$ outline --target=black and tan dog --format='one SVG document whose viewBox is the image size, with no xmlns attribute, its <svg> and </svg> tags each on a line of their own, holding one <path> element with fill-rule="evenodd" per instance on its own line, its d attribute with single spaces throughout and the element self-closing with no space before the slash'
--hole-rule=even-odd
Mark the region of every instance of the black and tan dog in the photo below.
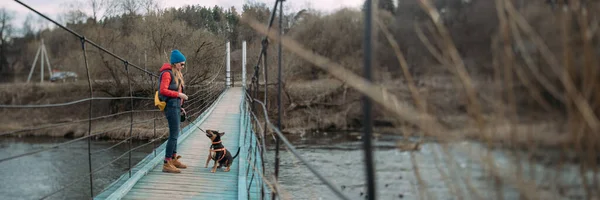
<svg viewBox="0 0 600 200">
<path fill-rule="evenodd" d="M 206 135 L 212 142 L 211 148 L 209 149 L 209 153 L 205 167 L 207 167 L 211 159 L 214 161 L 214 165 L 211 171 L 213 173 L 215 173 L 217 168 L 221 168 L 222 166 L 226 167 L 224 171 L 226 172 L 230 171 L 230 167 L 233 161 L 238 155 L 240 149 L 238 148 L 236 155 L 232 156 L 231 154 L 225 147 L 222 143 L 221 137 L 226 133 L 224 132 L 220 132 L 213 130 L 206 130 Z"/>
</svg>

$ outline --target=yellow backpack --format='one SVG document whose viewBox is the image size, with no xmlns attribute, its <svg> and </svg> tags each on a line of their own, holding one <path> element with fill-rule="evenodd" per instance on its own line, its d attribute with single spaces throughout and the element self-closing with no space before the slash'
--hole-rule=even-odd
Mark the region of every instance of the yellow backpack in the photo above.
<svg viewBox="0 0 600 200">
<path fill-rule="evenodd" d="M 157 106 L 161 112 L 162 111 L 163 111 L 166 105 L 166 102 L 164 101 L 160 101 L 159 96 L 159 91 L 156 91 L 155 94 L 154 100 L 155 106 Z"/>
<path fill-rule="evenodd" d="M 164 72 L 168 72 L 171 73 L 171 70 L 166 70 L 162 72 L 161 73 L 159 77 L 158 84 L 158 89 L 155 93 L 154 102 L 155 106 L 157 106 L 161 112 L 162 111 L 163 111 L 166 106 L 166 102 L 165 101 L 161 101 L 159 97 L 160 85 L 160 83 L 162 79 L 162 75 Z"/>
</svg>

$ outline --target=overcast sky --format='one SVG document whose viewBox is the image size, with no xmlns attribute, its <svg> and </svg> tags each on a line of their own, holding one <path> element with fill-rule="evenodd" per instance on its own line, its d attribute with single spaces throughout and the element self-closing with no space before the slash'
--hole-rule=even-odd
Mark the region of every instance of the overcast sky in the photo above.
<svg viewBox="0 0 600 200">
<path fill-rule="evenodd" d="M 287 6 L 286 10 L 296 11 L 308 7 L 326 12 L 333 11 L 345 7 L 359 7 L 364 0 L 287 0 L 284 5 Z M 227 8 L 233 6 L 239 11 L 241 11 L 242 5 L 246 2 L 250 1 L 266 3 L 268 7 L 273 7 L 275 0 L 157 0 L 162 8 L 169 7 L 179 7 L 187 5 L 193 5 L 212 6 L 216 5 Z M 53 19 L 58 20 L 61 13 L 63 13 L 69 9 L 69 5 L 71 5 L 75 2 L 87 2 L 87 0 L 19 0 Z M 4 8 L 14 15 L 13 25 L 18 29 L 21 27 L 23 22 L 28 14 L 36 14 L 12 0 L 0 0 L 0 8 Z M 41 23 L 47 23 L 46 21 L 40 20 Z"/>
</svg>

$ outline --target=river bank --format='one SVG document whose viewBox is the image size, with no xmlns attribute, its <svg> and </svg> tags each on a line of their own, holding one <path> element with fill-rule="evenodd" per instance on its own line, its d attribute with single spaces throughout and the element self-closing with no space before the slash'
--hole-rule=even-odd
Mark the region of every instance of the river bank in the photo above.
<svg viewBox="0 0 600 200">
<path fill-rule="evenodd" d="M 432 74 L 420 79 L 416 83 L 418 92 L 424 97 L 430 114 L 435 116 L 439 122 L 447 128 L 446 133 L 435 134 L 457 137 L 461 140 L 478 140 L 500 145 L 505 144 L 528 147 L 532 145 L 550 148 L 561 148 L 574 142 L 566 127 L 566 120 L 558 113 L 541 112 L 539 107 L 531 106 L 531 99 L 525 98 L 518 99 L 519 111 L 518 116 L 513 119 L 498 110 L 491 104 L 482 106 L 481 114 L 485 123 L 484 127 L 479 127 L 469 113 L 469 105 L 458 87 L 444 83 L 451 82 L 451 77 L 446 74 Z M 283 112 L 282 131 L 291 137 L 317 133 L 335 132 L 341 130 L 358 131 L 362 129 L 362 112 L 360 102 L 361 95 L 342 82 L 334 79 L 320 79 L 309 81 L 297 80 L 286 83 L 283 91 L 282 108 Z M 135 90 L 139 97 L 148 96 L 148 99 L 134 100 L 135 114 L 127 113 L 131 106 L 129 100 L 93 100 L 92 118 L 103 118 L 91 121 L 91 133 L 101 133 L 93 139 L 120 140 L 131 137 L 136 140 L 144 140 L 156 138 L 166 134 L 167 124 L 162 113 L 155 108 L 149 94 L 144 93 L 144 87 Z M 16 137 L 35 136 L 45 136 L 75 138 L 88 134 L 90 125 L 87 121 L 89 114 L 89 103 L 83 102 L 63 107 L 37 108 L 0 108 L 0 133 Z M 1 85 L 0 90 L 0 102 L 6 105 L 35 105 L 68 102 L 89 97 L 86 83 L 68 83 L 66 84 L 45 84 Z M 403 122 L 378 105 L 374 105 L 373 117 L 375 137 L 386 135 L 419 136 L 424 133 L 415 126 Z M 409 103 L 414 100 L 403 79 L 388 80 L 381 83 L 400 100 Z M 498 89 L 483 80 L 475 81 L 482 103 L 494 96 Z M 272 120 L 277 117 L 277 91 L 274 85 L 268 84 L 268 112 Z M 110 88 L 110 85 L 94 85 L 100 91 Z M 263 87 L 259 87 L 258 96 L 263 97 L 265 92 Z M 97 96 L 107 95 L 104 93 L 98 92 Z M 132 115 L 134 125 L 130 126 Z M 205 104 L 197 103 L 194 107 Z"/>
</svg>

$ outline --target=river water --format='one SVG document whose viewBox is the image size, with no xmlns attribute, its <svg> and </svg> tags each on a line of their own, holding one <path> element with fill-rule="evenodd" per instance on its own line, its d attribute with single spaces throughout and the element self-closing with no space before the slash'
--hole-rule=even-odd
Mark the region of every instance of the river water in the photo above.
<svg viewBox="0 0 600 200">
<path fill-rule="evenodd" d="M 375 150 L 373 152 L 375 162 L 377 199 L 433 199 L 522 199 L 521 194 L 530 193 L 532 199 L 586 199 L 585 193 L 578 165 L 567 163 L 560 168 L 556 168 L 556 162 L 549 159 L 535 160 L 525 159 L 528 152 L 516 152 L 499 149 L 490 150 L 478 143 L 468 142 L 449 144 L 445 151 L 442 145 L 435 143 L 424 143 L 419 151 L 404 151 L 394 148 L 399 137 L 384 136 L 374 141 Z M 353 136 L 323 133 L 317 134 L 311 136 L 295 139 L 299 154 L 303 157 L 344 194 L 351 199 L 367 199 L 367 192 L 365 174 L 364 153 L 361 149 L 362 143 L 358 140 L 351 141 Z M 280 156 L 280 171 L 279 183 L 282 199 L 340 199 L 311 172 L 307 167 L 288 151 L 281 151 Z M 499 183 L 486 169 L 486 162 L 481 162 L 481 158 L 489 154 L 491 159 L 496 165 L 497 175 L 504 178 Z M 273 171 L 274 150 L 270 149 L 265 155 L 267 171 Z M 545 152 L 547 158 L 555 159 L 559 152 Z M 592 181 L 593 173 L 589 171 L 584 174 Z M 415 166 L 422 180 L 420 185 L 419 180 L 415 174 Z M 521 190 L 514 186 L 522 183 L 526 189 Z M 516 161 L 520 159 L 521 173 L 517 169 Z M 597 186 L 590 190 L 599 191 Z"/>
<path fill-rule="evenodd" d="M 444 154 L 441 145 L 433 143 L 423 144 L 420 151 L 410 152 L 395 149 L 395 137 L 383 137 L 374 141 L 375 147 L 374 153 L 378 199 L 519 199 L 520 192 L 509 179 L 499 184 L 495 184 L 494 179 L 484 169 L 477 156 L 489 151 L 479 144 L 466 142 L 449 145 L 449 154 Z M 0 163 L 0 193 L 3 199 L 38 199 L 54 192 L 75 181 L 79 181 L 62 191 L 52 195 L 48 199 L 90 199 L 88 167 L 87 141 L 80 141 L 66 146 Z M 300 154 L 347 196 L 352 199 L 365 199 L 367 191 L 365 186 L 364 157 L 360 141 L 356 141 L 356 135 L 348 134 L 328 134 L 318 133 L 311 136 L 291 139 L 297 147 Z M 529 162 L 523 161 L 524 173 L 518 177 L 527 178 L 535 183 L 533 187 L 539 190 L 541 195 L 539 199 L 584 199 L 584 192 L 577 165 L 567 164 L 560 169 L 547 165 L 542 162 Z M 299 161 L 289 151 L 282 151 L 281 156 L 279 185 L 283 199 L 339 199 Z M 1 159 L 67 141 L 67 139 L 57 138 L 35 137 L 37 138 L 0 138 Z M 95 195 L 125 172 L 128 166 L 128 155 L 96 173 L 93 178 Z M 501 150 L 493 150 L 489 153 L 498 166 L 498 173 L 503 177 L 515 177 L 515 166 L 512 162 L 511 153 Z M 116 148 L 93 155 L 92 169 L 103 166 L 128 150 L 127 144 L 122 144 Z M 152 152 L 153 145 L 149 145 L 132 153 L 132 164 L 136 163 Z M 92 152 L 112 146 L 117 142 L 105 141 L 92 141 Z M 272 171 L 274 152 L 271 148 L 265 155 L 267 171 Z M 420 184 L 414 172 L 414 162 L 424 183 Z M 133 142 L 134 147 L 145 142 Z M 450 157 L 457 162 L 448 162 Z"/>
<path fill-rule="evenodd" d="M 71 185 L 63 190 L 48 197 L 48 199 L 90 199 L 90 189 L 88 155 L 88 143 L 86 139 L 54 149 L 18 158 L 0 163 L 0 189 L 1 199 L 39 199 L 65 187 Z M 27 137 L 23 138 L 12 137 L 8 138 L 0 138 L 0 159 L 34 151 L 60 143 L 68 141 L 68 139 L 47 137 Z M 94 195 L 100 193 L 105 187 L 127 171 L 129 164 L 129 156 L 125 155 L 114 163 L 106 166 L 93 174 Z M 128 151 L 128 144 L 124 143 L 112 149 L 92 155 L 92 166 L 93 170 L 100 168 Z M 153 144 L 149 144 L 131 153 L 131 161 L 133 166 L 147 155 L 152 152 Z M 91 146 L 92 152 L 110 147 L 118 143 L 109 141 L 92 141 Z M 132 142 L 132 148 L 145 143 L 146 142 Z"/>
</svg>

